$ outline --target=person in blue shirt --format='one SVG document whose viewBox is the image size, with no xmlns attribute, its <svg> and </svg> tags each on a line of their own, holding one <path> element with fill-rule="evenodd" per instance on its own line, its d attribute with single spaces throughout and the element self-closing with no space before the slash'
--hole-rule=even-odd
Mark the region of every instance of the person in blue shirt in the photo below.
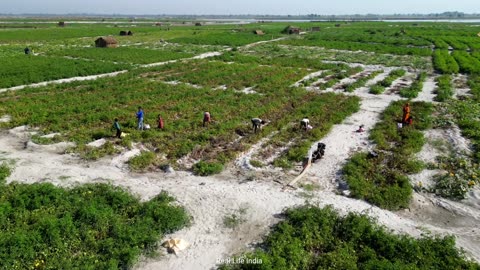
<svg viewBox="0 0 480 270">
<path fill-rule="evenodd" d="M 144 128 L 144 112 L 142 108 L 143 107 L 138 107 L 138 110 L 136 114 L 137 120 L 137 127 L 139 130 L 143 130 Z"/>
</svg>

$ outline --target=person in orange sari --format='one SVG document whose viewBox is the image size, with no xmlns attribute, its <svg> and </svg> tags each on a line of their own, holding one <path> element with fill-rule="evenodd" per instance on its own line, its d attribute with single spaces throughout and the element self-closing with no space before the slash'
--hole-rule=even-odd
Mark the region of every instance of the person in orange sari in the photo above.
<svg viewBox="0 0 480 270">
<path fill-rule="evenodd" d="M 410 119 L 410 114 L 411 110 L 408 101 L 403 107 L 403 113 L 402 122 L 403 124 L 407 124 L 409 117 Z"/>
</svg>

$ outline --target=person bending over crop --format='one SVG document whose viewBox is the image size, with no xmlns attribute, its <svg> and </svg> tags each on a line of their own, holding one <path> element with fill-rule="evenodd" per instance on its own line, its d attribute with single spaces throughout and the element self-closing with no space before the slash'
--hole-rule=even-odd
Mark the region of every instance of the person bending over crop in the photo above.
<svg viewBox="0 0 480 270">
<path fill-rule="evenodd" d="M 266 123 L 265 121 L 259 118 L 253 118 L 251 119 L 252 125 L 253 130 L 254 128 L 254 133 L 258 132 L 257 131 L 257 129 L 261 129 L 261 126 Z"/>
<path fill-rule="evenodd" d="M 137 120 L 137 127 L 139 130 L 143 130 L 144 128 L 144 112 L 142 108 L 143 107 L 138 107 L 138 110 L 136 114 Z"/>
<path fill-rule="evenodd" d="M 305 130 L 306 132 L 308 129 L 309 124 L 310 122 L 309 120 L 306 116 L 301 120 L 300 125 L 301 123 L 301 128 Z"/>
<path fill-rule="evenodd" d="M 158 116 L 158 129 L 163 129 L 164 127 L 164 121 L 160 114 Z"/>
<path fill-rule="evenodd" d="M 207 110 L 205 113 L 204 111 L 203 123 L 203 127 L 204 127 L 210 123 L 211 121 L 211 116 L 209 112 Z"/>
<path fill-rule="evenodd" d="M 407 124 L 408 119 L 410 118 L 410 114 L 411 110 L 408 101 L 403 107 L 403 113 L 402 122 L 403 124 Z"/>
<path fill-rule="evenodd" d="M 116 136 L 117 138 L 121 138 L 122 130 L 121 132 L 121 127 L 119 123 L 117 118 L 115 118 L 114 121 L 113 127 L 116 131 Z"/>
</svg>

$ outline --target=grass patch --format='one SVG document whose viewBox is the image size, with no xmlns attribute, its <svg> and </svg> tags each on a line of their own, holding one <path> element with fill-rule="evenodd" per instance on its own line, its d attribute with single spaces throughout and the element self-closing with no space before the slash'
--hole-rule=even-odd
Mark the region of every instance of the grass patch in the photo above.
<svg viewBox="0 0 480 270">
<path fill-rule="evenodd" d="M 240 263 L 222 265 L 218 268 L 223 270 L 242 269 L 480 269 L 479 265 L 472 261 L 467 260 L 463 252 L 456 249 L 454 237 L 449 236 L 443 237 L 426 236 L 421 238 L 414 238 L 410 236 L 394 234 L 385 228 L 378 225 L 368 216 L 351 213 L 343 217 L 336 213 L 331 206 L 321 209 L 311 205 L 285 210 L 286 219 L 277 224 L 265 239 L 261 249 L 246 253 L 235 259 Z M 238 260 L 241 256 L 242 260 Z"/>
</svg>

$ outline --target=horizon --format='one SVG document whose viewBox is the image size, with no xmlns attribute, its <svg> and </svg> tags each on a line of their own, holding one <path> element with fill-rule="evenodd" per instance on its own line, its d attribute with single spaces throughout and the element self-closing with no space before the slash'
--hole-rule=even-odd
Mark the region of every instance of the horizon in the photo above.
<svg viewBox="0 0 480 270">
<path fill-rule="evenodd" d="M 261 2 L 249 0 L 238 3 L 228 3 L 218 0 L 206 0 L 202 2 L 196 2 L 185 0 L 178 0 L 174 3 L 159 3 L 153 0 L 137 0 L 133 6 L 129 0 L 105 0 L 101 1 L 89 0 L 64 2 L 59 0 L 38 1 L 32 0 L 17 0 L 4 3 L 0 14 L 7 15 L 76 15 L 80 14 L 97 15 L 131 15 L 154 16 L 166 15 L 177 16 L 216 16 L 220 15 L 227 16 L 243 16 L 247 15 L 254 16 L 265 15 L 284 16 L 288 15 L 295 16 L 303 16 L 313 14 L 324 16 L 369 15 L 410 15 L 435 14 L 449 12 L 445 10 L 454 10 L 459 13 L 476 14 L 480 13 L 480 6 L 475 0 L 459 0 L 454 3 L 446 0 L 441 0 L 430 3 L 413 0 L 405 0 L 400 3 L 387 3 L 376 0 L 365 0 L 360 3 L 349 0 L 339 0 L 334 3 L 321 1 L 307 0 L 299 0 L 294 2 L 266 0 Z"/>
</svg>

